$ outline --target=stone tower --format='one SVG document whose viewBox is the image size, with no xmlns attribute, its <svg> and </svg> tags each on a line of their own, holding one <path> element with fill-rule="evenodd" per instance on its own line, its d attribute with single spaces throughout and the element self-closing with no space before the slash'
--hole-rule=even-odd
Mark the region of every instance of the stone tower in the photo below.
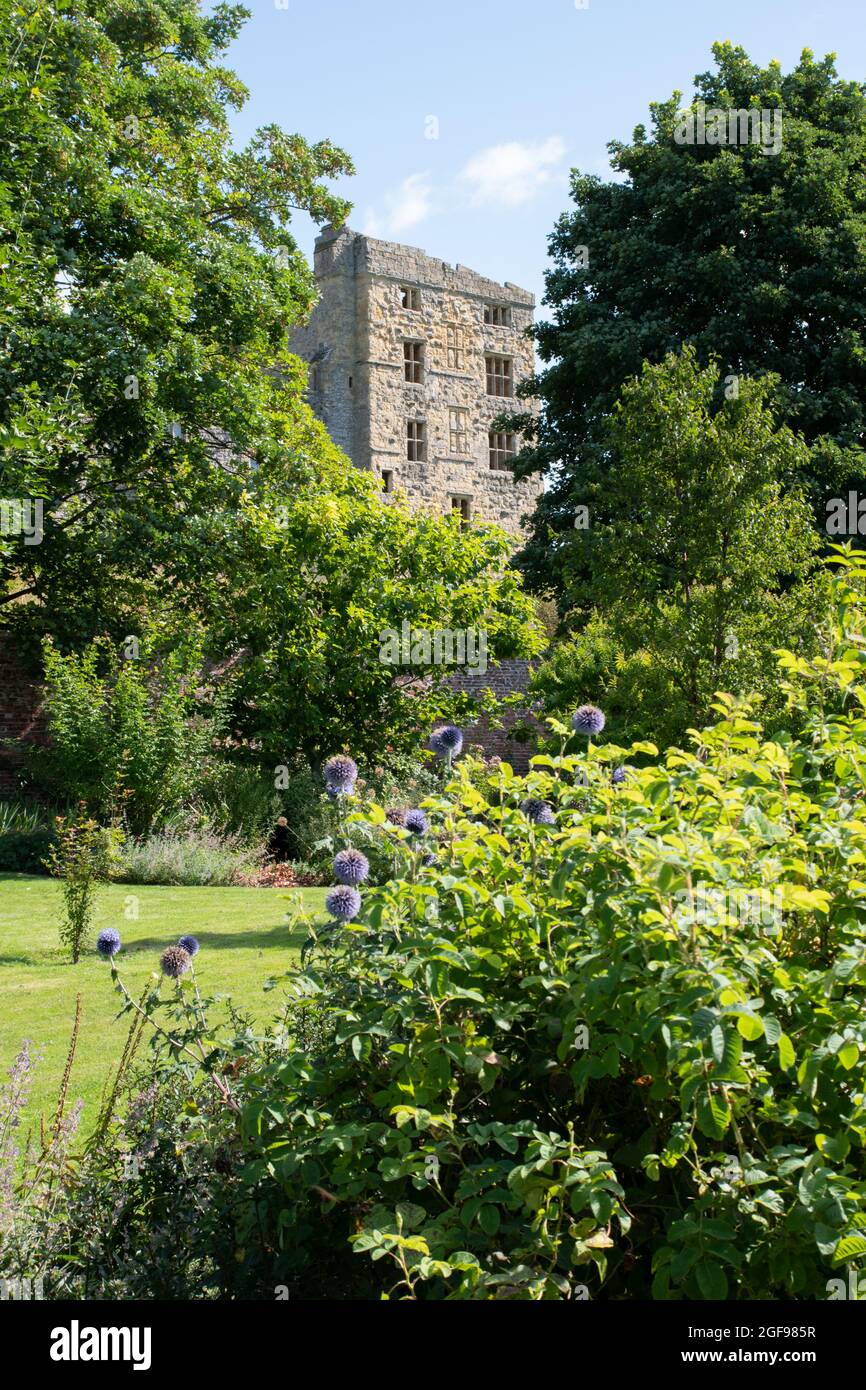
<svg viewBox="0 0 866 1390">
<path fill-rule="evenodd" d="M 515 481 L 510 462 L 521 441 L 513 435 L 491 429 L 495 417 L 507 409 L 519 383 L 533 372 L 533 349 L 524 331 L 532 321 L 534 296 L 510 284 L 500 285 L 469 270 L 428 256 L 422 251 L 342 230 L 327 229 L 316 241 L 315 272 L 321 297 L 307 325 L 293 332 L 289 347 L 310 364 L 309 404 L 356 467 L 377 473 L 385 492 L 405 491 L 414 507 L 444 513 L 457 510 L 465 520 L 492 521 L 515 535 L 521 531 L 521 518 L 531 512 L 541 487 L 536 478 Z M 532 410 L 532 404 L 521 400 L 519 410 Z"/>
</svg>

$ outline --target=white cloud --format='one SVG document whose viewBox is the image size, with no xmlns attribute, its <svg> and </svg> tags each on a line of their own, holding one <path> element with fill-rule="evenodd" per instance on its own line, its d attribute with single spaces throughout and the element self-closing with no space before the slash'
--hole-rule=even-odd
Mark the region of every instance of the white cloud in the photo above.
<svg viewBox="0 0 866 1390">
<path fill-rule="evenodd" d="M 365 234 L 373 237 L 388 236 L 398 237 L 426 219 L 433 210 L 432 191 L 428 173 L 411 174 L 397 188 L 385 194 L 385 210 L 381 215 L 372 208 L 368 208 L 364 229 Z"/>
<path fill-rule="evenodd" d="M 481 151 L 471 158 L 460 173 L 459 180 L 471 188 L 471 201 L 474 205 L 497 204 L 512 207 L 531 201 L 541 187 L 562 176 L 558 167 L 565 154 L 565 144 L 559 136 L 553 136 L 539 143 L 512 142 L 491 147 Z"/>
</svg>

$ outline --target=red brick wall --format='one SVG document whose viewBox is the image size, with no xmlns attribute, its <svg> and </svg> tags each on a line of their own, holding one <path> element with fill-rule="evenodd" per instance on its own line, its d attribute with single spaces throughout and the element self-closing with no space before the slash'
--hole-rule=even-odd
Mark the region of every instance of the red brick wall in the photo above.
<svg viewBox="0 0 866 1390">
<path fill-rule="evenodd" d="M 492 728 L 486 717 L 476 724 L 464 730 L 465 746 L 480 745 L 488 758 L 496 756 L 507 762 L 520 774 L 528 770 L 529 759 L 535 751 L 535 741 L 520 742 L 507 736 L 516 723 L 534 723 L 524 710 L 518 709 L 504 713 L 502 729 Z M 453 677 L 451 683 L 455 688 L 470 694 L 475 694 L 488 687 L 498 697 L 502 698 L 528 689 L 531 671 L 529 662 L 521 659 L 505 660 L 496 666 L 491 666 L 482 676 L 463 672 Z"/>
<path fill-rule="evenodd" d="M 9 634 L 0 631 L 0 795 L 15 794 L 20 788 L 19 768 L 22 756 L 13 744 L 46 742 L 46 733 L 41 688 L 16 649 Z"/>
</svg>

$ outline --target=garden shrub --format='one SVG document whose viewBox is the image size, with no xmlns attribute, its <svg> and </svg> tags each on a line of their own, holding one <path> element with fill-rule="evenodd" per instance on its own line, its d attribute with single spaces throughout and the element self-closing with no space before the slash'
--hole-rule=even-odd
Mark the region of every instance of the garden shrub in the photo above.
<svg viewBox="0 0 866 1390">
<path fill-rule="evenodd" d="M 313 922 L 299 969 L 270 984 L 285 1000 L 270 1033 L 239 1025 L 218 1040 L 190 972 L 177 980 L 173 1006 L 152 986 L 142 1010 L 156 1027 L 153 1072 L 169 1095 L 169 1144 L 142 1209 L 134 1196 L 121 1224 L 105 1209 L 98 1173 L 83 1177 L 75 1200 L 101 1212 L 103 1237 L 88 1251 L 82 1225 L 70 1239 L 92 1289 L 113 1286 L 112 1251 L 124 1248 L 122 1267 L 146 1297 L 149 1206 L 170 1218 L 179 1156 L 198 1176 L 191 1193 L 200 1214 L 183 1228 L 182 1277 L 206 1271 L 203 1296 L 451 1299 L 821 1299 L 866 1270 L 866 812 L 866 560 L 846 556 L 821 657 L 779 656 L 789 729 L 768 740 L 749 702 L 720 695 L 715 725 L 694 734 L 692 751 L 604 743 L 598 711 L 582 710 L 582 735 L 552 720 L 560 750 L 537 757 L 527 778 L 464 761 L 407 827 L 376 805 L 345 808 L 338 824 L 352 834 L 362 815 L 400 870 L 384 887 L 333 891 L 330 925 Z"/>
<path fill-rule="evenodd" d="M 203 820 L 220 834 L 239 837 L 246 844 L 257 845 L 266 840 L 278 817 L 283 813 L 282 794 L 275 789 L 272 771 L 225 760 L 211 760 L 207 766 L 197 801 L 197 807 Z"/>
<path fill-rule="evenodd" d="M 77 964 L 89 940 L 96 897 L 100 886 L 109 880 L 119 852 L 120 836 L 116 829 L 101 827 L 84 813 L 76 817 L 56 818 L 56 841 L 50 848 L 47 862 L 52 873 L 60 879 L 64 908 L 59 933 L 62 944 L 70 949 L 72 964 Z"/>
<path fill-rule="evenodd" d="M 238 835 L 222 835 L 213 830 L 200 829 L 184 831 L 159 831 L 139 840 L 127 840 L 122 848 L 118 866 L 113 876 L 118 881 L 128 883 L 175 886 L 233 886 L 255 875 L 264 860 L 264 848 L 246 843 L 246 838 Z"/>
<path fill-rule="evenodd" d="M 10 831 L 0 834 L 0 873 L 36 875 L 47 873 L 46 861 L 56 840 L 55 834 L 49 829 L 30 831 Z"/>
<path fill-rule="evenodd" d="M 54 828 L 48 824 L 47 813 L 43 807 L 18 800 L 0 801 L 0 873 L 33 874 L 44 874 L 48 872 L 46 860 L 56 837 Z"/>
<path fill-rule="evenodd" d="M 49 639 L 44 645 L 46 708 L 51 747 L 32 750 L 28 757 L 38 779 L 48 791 L 85 803 L 90 813 L 105 821 L 122 815 L 133 834 L 144 834 L 159 820 L 192 803 L 206 781 L 212 749 L 225 728 L 228 690 L 212 693 L 208 701 L 200 687 L 202 654 L 194 642 L 170 652 L 152 664 L 143 659 L 126 660 L 109 640 L 97 639 L 81 653 L 61 654 Z"/>
<path fill-rule="evenodd" d="M 694 736 L 694 751 L 589 745 L 576 752 L 570 728 L 554 724 L 565 752 L 539 758 L 525 780 L 503 766 L 479 788 L 463 768 L 448 793 L 428 802 L 439 864 L 424 869 L 415 839 L 407 876 L 369 895 L 357 920 L 316 936 L 301 971 L 287 977 L 296 1015 L 318 1018 L 321 1038 L 242 1072 L 249 1209 L 238 1236 L 247 1261 L 315 1297 L 319 1258 L 343 1242 L 371 1264 L 381 1295 L 422 1298 L 825 1298 L 831 1278 L 866 1265 L 866 952 L 866 625 L 861 597 L 866 565 L 851 561 L 835 589 L 836 609 L 826 657 L 781 657 L 792 732 L 767 741 L 749 703 L 720 696 L 717 724 Z M 614 782 L 611 769 L 640 757 L 652 762 Z M 401 843 L 406 834 L 377 811 L 381 834 Z"/>
<path fill-rule="evenodd" d="M 134 1073 L 129 1066 L 140 1038 L 134 1021 L 115 1075 L 114 1102 L 123 1098 L 122 1118 L 109 1105 L 96 1131 L 83 1146 L 77 1133 L 82 1106 L 60 1102 L 53 1121 L 27 1138 L 29 1089 L 39 1057 L 25 1041 L 0 1092 L 0 1280 L 28 1286 L 35 1297 L 49 1299 L 206 1299 L 232 1295 L 236 1262 L 231 1217 L 233 1188 L 231 1149 L 217 1137 L 227 1126 L 208 1093 L 177 1068 Z"/>
</svg>

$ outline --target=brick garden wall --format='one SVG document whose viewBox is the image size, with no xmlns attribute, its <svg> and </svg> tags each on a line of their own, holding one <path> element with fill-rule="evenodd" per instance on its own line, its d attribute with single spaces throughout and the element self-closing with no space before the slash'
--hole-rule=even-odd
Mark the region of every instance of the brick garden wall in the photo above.
<svg viewBox="0 0 866 1390">
<path fill-rule="evenodd" d="M 465 730 L 465 746 L 480 745 L 488 758 L 496 756 L 509 763 L 518 774 L 528 772 L 528 763 L 535 750 L 535 740 L 524 743 L 508 737 L 515 723 L 534 722 L 518 709 L 503 716 L 503 728 L 492 728 L 487 717 Z M 528 689 L 532 666 L 524 659 L 503 660 L 499 665 L 492 666 L 482 675 L 462 673 L 451 678 L 453 687 L 470 694 L 475 694 L 486 688 L 490 688 L 499 699 Z"/>
<path fill-rule="evenodd" d="M 9 742 L 20 745 L 26 743 L 45 744 L 46 732 L 41 688 L 33 673 L 22 660 L 9 635 L 0 631 L 0 795 L 12 795 L 20 790 L 19 768 L 22 760 L 20 750 L 9 746 Z"/>
</svg>

